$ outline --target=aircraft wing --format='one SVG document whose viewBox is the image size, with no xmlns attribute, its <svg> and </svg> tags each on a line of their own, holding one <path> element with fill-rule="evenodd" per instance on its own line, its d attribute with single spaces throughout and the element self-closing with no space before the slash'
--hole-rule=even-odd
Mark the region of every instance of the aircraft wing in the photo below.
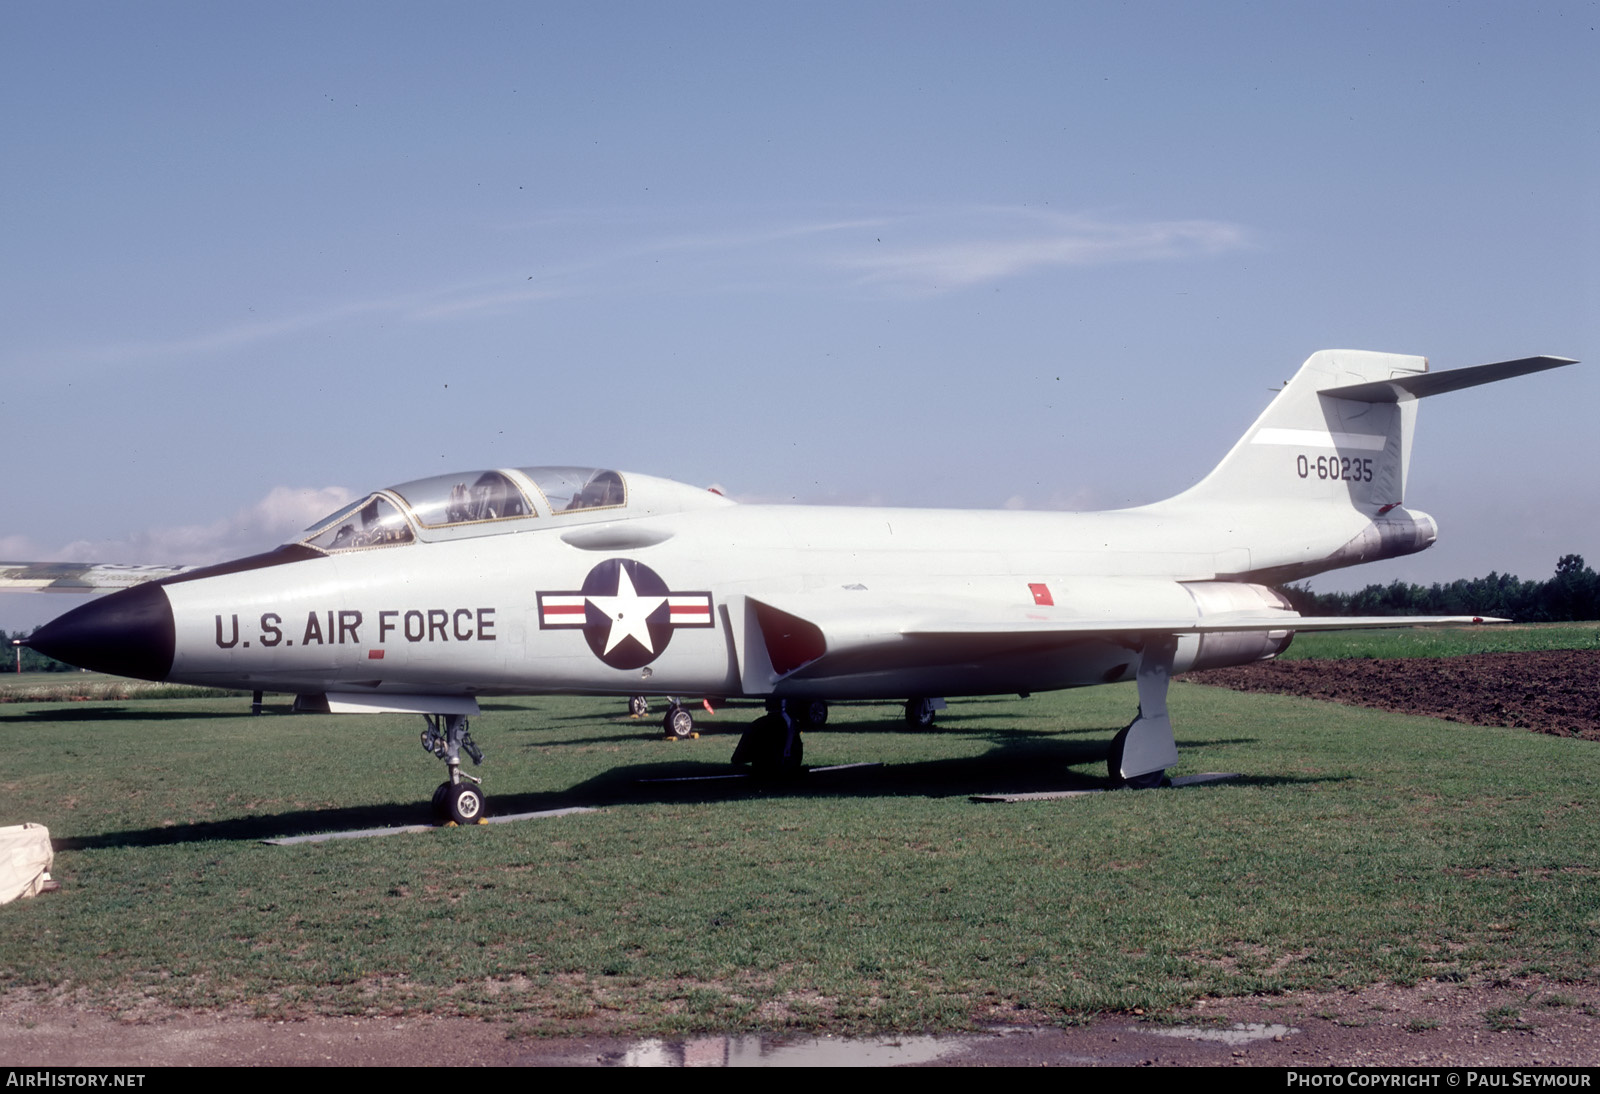
<svg viewBox="0 0 1600 1094">
<path fill-rule="evenodd" d="M 1463 616 L 1401 616 L 1325 617 L 1267 613 L 1240 614 L 1193 620 L 1169 619 L 1134 619 L 1099 621 L 1029 622 L 992 625 L 959 623 L 935 629 L 903 630 L 906 635 L 959 634 L 1060 634 L 1065 637 L 1092 634 L 1173 634 L 1286 630 L 1302 632 L 1432 626 L 1508 623 L 1510 619 Z"/>
<path fill-rule="evenodd" d="M 18 562 L 0 561 L 0 592 L 40 591 L 85 593 L 125 588 L 191 570 L 193 566 L 129 565 L 59 562 Z"/>
<path fill-rule="evenodd" d="M 1177 583 L 1113 582 L 1097 601 L 1068 607 L 999 605 L 976 598 L 834 593 L 795 594 L 747 598 L 742 659 L 750 682 L 890 672 L 916 665 L 945 664 L 1029 655 L 1048 655 L 1095 641 L 1136 649 L 1152 636 L 1258 633 L 1279 638 L 1301 632 L 1507 622 L 1470 616 L 1301 616 L 1291 611 L 1264 608 L 1206 613 Z M 1141 590 L 1151 610 L 1147 615 L 1115 610 Z"/>
</svg>

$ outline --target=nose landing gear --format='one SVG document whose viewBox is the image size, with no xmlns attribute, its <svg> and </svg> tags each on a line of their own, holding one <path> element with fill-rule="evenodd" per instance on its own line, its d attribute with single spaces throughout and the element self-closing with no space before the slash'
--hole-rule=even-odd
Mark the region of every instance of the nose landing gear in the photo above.
<svg viewBox="0 0 1600 1094">
<path fill-rule="evenodd" d="M 435 819 L 442 824 L 464 825 L 486 823 L 484 819 L 485 803 L 480 780 L 461 771 L 459 753 L 464 749 L 472 759 L 475 766 L 482 763 L 483 755 L 470 736 L 467 716 L 457 714 L 439 715 L 423 714 L 428 726 L 421 734 L 422 747 L 447 763 L 448 779 L 435 790 L 432 799 L 432 809 Z"/>
</svg>

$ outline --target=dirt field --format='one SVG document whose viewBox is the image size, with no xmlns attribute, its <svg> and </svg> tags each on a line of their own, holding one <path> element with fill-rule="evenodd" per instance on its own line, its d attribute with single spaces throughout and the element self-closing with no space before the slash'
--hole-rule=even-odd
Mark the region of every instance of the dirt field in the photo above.
<svg viewBox="0 0 1600 1094">
<path fill-rule="evenodd" d="M 80 1066 L 137 1069 L 160 1066 L 614 1066 L 618 1065 L 713 1066 L 922 1063 L 946 1066 L 1258 1066 L 1591 1067 L 1600 1061 L 1600 990 L 1592 986 L 1510 980 L 1475 984 L 1376 985 L 1356 992 L 1295 993 L 1267 998 L 1207 999 L 1154 1023 L 1130 1015 L 1105 1015 L 1072 1027 L 1010 1027 L 949 1035 L 849 1039 L 709 1035 L 672 1041 L 622 1040 L 575 1022 L 570 1037 L 514 1038 L 506 1025 L 456 1017 L 363 1018 L 322 1016 L 288 1023 L 220 1013 L 145 1010 L 137 1018 L 45 1001 L 24 990 L 0 998 L 0 1068 Z"/>
<path fill-rule="evenodd" d="M 1247 692 L 1267 692 L 1327 700 L 1478 725 L 1517 727 L 1558 736 L 1600 740 L 1600 650 L 1486 654 L 1441 658 L 1268 661 L 1248 666 L 1187 674 L 1180 679 Z"/>
</svg>

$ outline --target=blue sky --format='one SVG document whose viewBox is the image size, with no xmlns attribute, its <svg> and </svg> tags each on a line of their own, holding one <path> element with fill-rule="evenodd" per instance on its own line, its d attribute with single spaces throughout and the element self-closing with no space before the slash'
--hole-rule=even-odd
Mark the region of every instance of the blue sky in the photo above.
<svg viewBox="0 0 1600 1094">
<path fill-rule="evenodd" d="M 0 557 L 206 562 L 278 543 L 349 493 L 449 470 L 585 462 L 712 484 L 747 499 L 986 507 L 1122 507 L 1174 494 L 1208 471 L 1305 356 L 1331 346 L 1423 354 L 1439 369 L 1546 352 L 1591 359 L 1600 322 L 1596 180 L 1600 6 L 1412 3 L 1113 4 L 347 4 L 9 4 L 0 9 L 1 423 L 12 457 Z M 1586 365 L 1425 403 L 1407 501 L 1439 519 L 1441 542 L 1424 555 L 1318 578 L 1319 589 L 1507 571 L 1544 578 L 1567 551 L 1599 564 L 1595 367 Z M 68 598 L 25 595 L 0 600 L 0 627 L 36 623 L 72 606 Z"/>
</svg>

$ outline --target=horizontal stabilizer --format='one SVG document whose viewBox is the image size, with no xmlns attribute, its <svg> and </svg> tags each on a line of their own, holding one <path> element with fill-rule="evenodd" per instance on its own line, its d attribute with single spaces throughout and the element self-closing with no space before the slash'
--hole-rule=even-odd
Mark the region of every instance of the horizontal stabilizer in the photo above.
<svg viewBox="0 0 1600 1094">
<path fill-rule="evenodd" d="M 1574 359 L 1552 356 L 1530 357 L 1433 373 L 1425 372 L 1399 376 L 1390 379 L 1332 388 L 1321 389 L 1320 394 L 1359 402 L 1378 403 L 1396 403 L 1407 397 L 1418 398 L 1454 391 L 1578 363 Z"/>
</svg>

